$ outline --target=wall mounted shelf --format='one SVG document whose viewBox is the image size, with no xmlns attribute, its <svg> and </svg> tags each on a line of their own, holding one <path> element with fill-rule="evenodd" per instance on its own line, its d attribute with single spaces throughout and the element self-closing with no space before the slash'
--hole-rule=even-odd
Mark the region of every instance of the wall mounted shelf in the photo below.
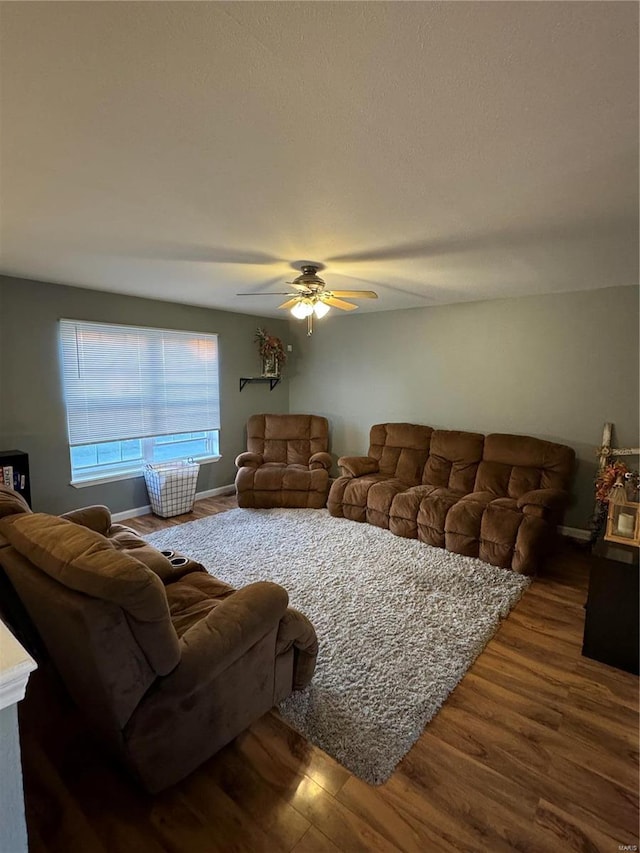
<svg viewBox="0 0 640 853">
<path fill-rule="evenodd" d="M 276 387 L 281 380 L 281 377 L 240 377 L 239 382 L 239 389 L 241 392 L 247 383 L 269 383 L 271 392 Z"/>
</svg>

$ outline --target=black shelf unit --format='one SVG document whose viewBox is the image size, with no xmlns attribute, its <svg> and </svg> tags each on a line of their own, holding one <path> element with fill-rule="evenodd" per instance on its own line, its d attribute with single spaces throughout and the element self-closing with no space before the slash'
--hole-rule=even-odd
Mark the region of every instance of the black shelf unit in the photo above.
<svg viewBox="0 0 640 853">
<path fill-rule="evenodd" d="M 19 450 L 8 450 L 6 451 L 0 451 L 0 480 L 3 484 L 8 485 L 24 497 L 30 507 L 31 505 L 31 498 L 29 464 L 29 458 L 27 453 Z"/>
<path fill-rule="evenodd" d="M 240 377 L 239 382 L 239 389 L 241 392 L 247 383 L 269 383 L 271 392 L 276 387 L 281 380 L 281 377 L 277 377 Z"/>
</svg>

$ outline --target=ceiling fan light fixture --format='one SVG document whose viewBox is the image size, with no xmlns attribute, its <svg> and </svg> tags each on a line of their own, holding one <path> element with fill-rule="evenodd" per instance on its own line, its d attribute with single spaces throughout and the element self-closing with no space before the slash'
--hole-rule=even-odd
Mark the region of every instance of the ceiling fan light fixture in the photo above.
<svg viewBox="0 0 640 853">
<path fill-rule="evenodd" d="M 291 314 L 298 319 L 304 319 L 312 314 L 314 309 L 310 301 L 306 300 L 299 300 L 291 309 Z"/>
<path fill-rule="evenodd" d="M 317 318 L 321 318 L 325 316 L 330 310 L 330 306 L 324 302 L 319 300 L 314 303 L 313 310 Z"/>
</svg>

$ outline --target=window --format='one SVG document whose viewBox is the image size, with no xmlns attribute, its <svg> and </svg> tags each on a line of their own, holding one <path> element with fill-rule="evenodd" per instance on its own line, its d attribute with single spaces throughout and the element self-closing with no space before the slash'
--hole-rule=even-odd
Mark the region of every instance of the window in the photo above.
<svg viewBox="0 0 640 853">
<path fill-rule="evenodd" d="M 62 369 L 73 484 L 141 473 L 145 463 L 186 459 L 212 459 L 219 455 L 219 429 L 218 350 L 217 335 L 84 322 L 62 319 L 60 323 Z"/>
</svg>

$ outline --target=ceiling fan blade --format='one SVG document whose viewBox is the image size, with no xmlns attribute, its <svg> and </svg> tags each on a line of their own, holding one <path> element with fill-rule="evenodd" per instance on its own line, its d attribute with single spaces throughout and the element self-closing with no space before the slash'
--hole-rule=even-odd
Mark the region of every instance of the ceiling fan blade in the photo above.
<svg viewBox="0 0 640 853">
<path fill-rule="evenodd" d="M 403 293 L 407 295 L 425 300 L 429 302 L 433 301 L 431 297 L 425 292 L 419 292 L 413 289 L 408 289 L 400 286 L 400 282 L 410 284 L 414 283 L 394 276 L 392 282 L 373 281 L 366 279 L 361 276 L 357 276 L 341 273 L 336 276 L 359 282 L 369 283 L 387 290 Z M 335 293 L 337 291 L 331 291 Z"/>
<path fill-rule="evenodd" d="M 280 309 L 290 309 L 295 305 L 299 303 L 300 299 L 296 296 L 286 301 L 277 307 Z"/>
<path fill-rule="evenodd" d="M 307 293 L 309 290 L 308 286 L 304 284 L 301 284 L 292 281 L 286 283 L 289 284 L 296 289 L 301 292 Z"/>
<path fill-rule="evenodd" d="M 378 295 L 374 291 L 356 290 L 333 290 L 332 288 L 331 292 L 334 296 L 341 297 L 364 298 L 373 299 L 377 299 Z"/>
<path fill-rule="evenodd" d="M 262 292 L 244 293 L 236 293 L 235 296 L 251 296 L 256 297 L 271 295 L 276 295 L 283 296 L 281 295 L 290 296 L 294 296 L 290 292 L 266 292 L 260 293 Z"/>
<path fill-rule="evenodd" d="M 358 306 L 334 297 L 327 295 L 321 295 L 321 301 L 325 303 L 330 306 L 338 308 L 342 310 L 350 311 L 358 308 Z"/>
</svg>

